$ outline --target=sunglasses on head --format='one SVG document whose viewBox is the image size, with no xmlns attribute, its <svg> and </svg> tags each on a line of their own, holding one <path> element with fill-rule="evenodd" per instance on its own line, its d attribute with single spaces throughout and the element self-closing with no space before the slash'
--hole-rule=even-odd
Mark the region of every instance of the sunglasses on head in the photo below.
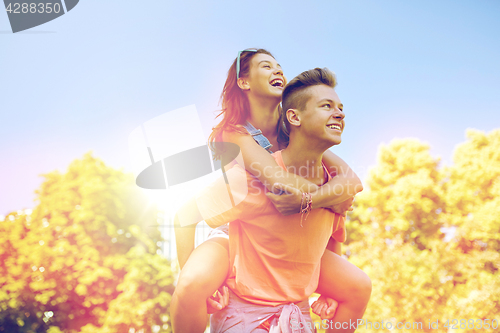
<svg viewBox="0 0 500 333">
<path fill-rule="evenodd" d="M 257 52 L 257 50 L 250 49 L 246 49 L 246 50 L 239 51 L 238 53 L 236 65 L 236 69 L 237 79 L 239 79 L 240 67 L 240 57 L 243 52 Z"/>
</svg>

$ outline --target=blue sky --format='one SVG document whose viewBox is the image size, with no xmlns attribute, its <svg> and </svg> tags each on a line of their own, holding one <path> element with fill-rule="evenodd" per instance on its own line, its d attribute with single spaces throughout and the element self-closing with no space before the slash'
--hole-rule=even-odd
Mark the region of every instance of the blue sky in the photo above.
<svg viewBox="0 0 500 333">
<path fill-rule="evenodd" d="M 375 165 L 378 146 L 395 138 L 415 137 L 430 144 L 432 155 L 442 157 L 444 164 L 451 164 L 454 146 L 464 141 L 467 127 L 487 131 L 500 127 L 500 38 L 500 2 L 492 0 L 470 1 L 225 1 L 153 1 L 147 2 L 82 0 L 72 11 L 55 20 L 21 33 L 12 34 L 6 12 L 0 13 L 0 148 L 2 159 L 0 170 L 0 215 L 16 210 L 33 207 L 34 191 L 43 179 L 38 175 L 58 169 L 63 172 L 71 161 L 90 151 L 113 167 L 129 169 L 128 135 L 143 122 L 174 109 L 195 103 L 206 137 L 215 123 L 214 116 L 228 68 L 238 51 L 250 47 L 264 47 L 274 54 L 289 79 L 305 70 L 316 67 L 327 67 L 336 72 L 339 83 L 337 91 L 345 107 L 346 125 L 342 144 L 332 150 L 342 157 L 364 178 L 369 167 Z"/>
</svg>

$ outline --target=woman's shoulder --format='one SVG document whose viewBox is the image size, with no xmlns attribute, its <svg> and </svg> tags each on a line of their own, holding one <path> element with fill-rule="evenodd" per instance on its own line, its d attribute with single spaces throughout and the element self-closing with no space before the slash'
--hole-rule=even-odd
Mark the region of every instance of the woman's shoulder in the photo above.
<svg viewBox="0 0 500 333">
<path fill-rule="evenodd" d="M 235 139 L 239 138 L 243 136 L 248 136 L 250 135 L 246 128 L 242 125 L 238 124 L 237 125 L 233 125 L 230 127 L 225 128 L 221 133 L 223 141 L 227 141 L 231 142 Z"/>
</svg>

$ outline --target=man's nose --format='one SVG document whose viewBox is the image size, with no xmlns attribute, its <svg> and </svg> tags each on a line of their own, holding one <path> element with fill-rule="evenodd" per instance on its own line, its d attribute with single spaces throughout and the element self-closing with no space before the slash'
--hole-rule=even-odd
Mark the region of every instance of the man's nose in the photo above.
<svg viewBox="0 0 500 333">
<path fill-rule="evenodd" d="M 345 118 L 345 114 L 344 114 L 343 110 L 337 107 L 335 107 L 334 110 L 333 118 L 334 117 L 337 119 L 341 120 Z"/>
</svg>

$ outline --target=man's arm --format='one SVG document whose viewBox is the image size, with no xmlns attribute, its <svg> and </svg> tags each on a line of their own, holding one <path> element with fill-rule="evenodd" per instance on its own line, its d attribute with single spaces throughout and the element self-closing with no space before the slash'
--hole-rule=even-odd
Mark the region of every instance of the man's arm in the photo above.
<svg viewBox="0 0 500 333">
<path fill-rule="evenodd" d="M 194 249 L 196 225 L 203 220 L 198 208 L 195 198 L 192 198 L 183 206 L 179 210 L 175 216 L 174 221 L 177 255 L 181 269 L 183 268 L 191 253 Z"/>
<path fill-rule="evenodd" d="M 262 189 L 249 186 L 248 181 L 247 174 L 242 168 L 235 166 L 226 172 L 226 177 L 220 177 L 192 198 L 179 209 L 174 219 L 177 253 L 181 269 L 185 264 L 194 248 L 195 232 L 195 227 L 200 221 L 205 220 L 210 227 L 214 228 L 240 218 L 242 219 L 247 215 L 252 213 L 261 203 L 255 195 Z"/>
</svg>

